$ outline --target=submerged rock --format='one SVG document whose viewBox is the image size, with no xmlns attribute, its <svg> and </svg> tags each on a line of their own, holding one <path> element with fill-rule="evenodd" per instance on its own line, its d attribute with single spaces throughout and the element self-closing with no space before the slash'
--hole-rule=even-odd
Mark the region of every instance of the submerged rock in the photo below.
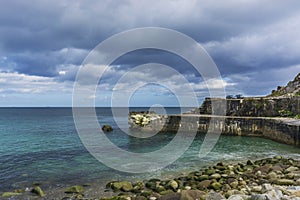
<svg viewBox="0 0 300 200">
<path fill-rule="evenodd" d="M 84 191 L 83 187 L 81 186 L 76 185 L 71 187 L 70 187 L 65 190 L 65 193 L 83 193 Z"/>
<path fill-rule="evenodd" d="M 109 125 L 104 125 L 103 124 L 102 129 L 104 132 L 109 132 L 113 131 L 113 128 Z"/>
<path fill-rule="evenodd" d="M 45 195 L 42 189 L 38 186 L 34 187 L 31 191 L 31 192 L 36 194 L 40 196 L 40 197 L 44 197 Z"/>
<path fill-rule="evenodd" d="M 9 197 L 21 195 L 23 193 L 11 192 L 4 192 L 2 195 L 2 197 L 4 197 L 8 198 Z"/>
</svg>

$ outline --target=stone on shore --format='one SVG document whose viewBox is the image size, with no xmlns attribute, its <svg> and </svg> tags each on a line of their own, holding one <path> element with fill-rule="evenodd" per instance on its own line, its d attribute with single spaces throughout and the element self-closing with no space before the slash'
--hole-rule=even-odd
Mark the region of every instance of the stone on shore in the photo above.
<svg viewBox="0 0 300 200">
<path fill-rule="evenodd" d="M 125 192 L 128 192 L 132 190 L 133 188 L 132 184 L 131 183 L 126 181 L 121 181 L 123 182 L 116 182 L 112 183 L 111 188 L 114 190 L 121 190 Z"/>
<path fill-rule="evenodd" d="M 300 162 L 294 160 L 289 158 L 279 156 L 255 161 L 248 160 L 245 164 L 241 163 L 229 165 L 223 163 L 219 163 L 202 170 L 191 172 L 188 175 L 169 180 L 150 179 L 150 180 L 133 184 L 129 182 L 112 182 L 107 185 L 116 192 L 124 191 L 118 194 L 125 194 L 133 200 L 140 196 L 150 199 L 169 200 L 192 200 L 196 199 L 203 200 L 221 200 L 226 198 L 232 200 L 300 200 L 300 186 Z M 128 186 L 127 190 L 122 186 L 126 183 Z"/>
<path fill-rule="evenodd" d="M 287 179 L 279 179 L 277 180 L 276 180 L 275 184 L 282 185 L 289 185 L 287 186 L 292 185 L 296 184 L 295 183 L 293 180 Z"/>
<path fill-rule="evenodd" d="M 206 195 L 206 200 L 225 200 L 225 197 L 218 193 L 214 192 L 211 192 Z"/>
</svg>

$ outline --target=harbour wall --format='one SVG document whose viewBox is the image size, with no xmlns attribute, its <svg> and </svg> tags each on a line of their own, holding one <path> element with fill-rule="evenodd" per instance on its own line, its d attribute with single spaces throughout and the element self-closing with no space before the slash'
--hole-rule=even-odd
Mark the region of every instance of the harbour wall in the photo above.
<svg viewBox="0 0 300 200">
<path fill-rule="evenodd" d="M 141 126 L 132 120 L 129 121 L 132 129 L 141 129 L 145 131 L 154 131 L 162 133 L 171 132 L 176 132 L 180 129 L 186 132 L 196 131 L 200 134 L 204 134 L 209 131 L 210 134 L 214 134 L 214 132 L 221 132 L 222 135 L 241 136 L 253 136 L 267 138 L 279 142 L 300 147 L 300 120 L 296 119 L 288 118 L 255 117 L 224 116 L 200 115 L 194 114 L 182 114 L 178 115 L 158 115 L 150 120 L 148 124 L 144 126 Z M 133 119 L 132 115 L 131 119 Z"/>
</svg>

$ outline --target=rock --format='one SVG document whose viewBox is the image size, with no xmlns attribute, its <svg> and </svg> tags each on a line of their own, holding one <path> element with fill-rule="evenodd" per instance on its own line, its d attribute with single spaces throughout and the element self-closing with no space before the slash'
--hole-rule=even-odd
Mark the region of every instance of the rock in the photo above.
<svg viewBox="0 0 300 200">
<path fill-rule="evenodd" d="M 212 179 L 217 179 L 217 180 L 221 178 L 221 175 L 217 173 L 213 174 L 209 177 Z"/>
<path fill-rule="evenodd" d="M 151 196 L 153 197 L 149 197 L 149 200 L 156 200 L 158 198 Z"/>
<path fill-rule="evenodd" d="M 142 182 L 137 182 L 133 185 L 136 186 L 140 187 L 138 188 L 144 189 L 145 188 L 145 184 Z"/>
<path fill-rule="evenodd" d="M 161 195 L 165 195 L 170 194 L 175 192 L 172 190 L 166 190 L 159 193 Z"/>
<path fill-rule="evenodd" d="M 45 195 L 42 189 L 38 186 L 34 187 L 31 191 L 31 192 L 36 194 L 40 196 L 40 197 L 44 197 Z"/>
<path fill-rule="evenodd" d="M 229 197 L 228 200 L 244 200 L 249 199 L 249 196 L 245 195 L 233 195 Z"/>
<path fill-rule="evenodd" d="M 285 192 L 291 195 L 293 195 L 297 197 L 300 197 L 300 186 L 291 186 L 286 188 L 288 189 L 285 191 Z"/>
<path fill-rule="evenodd" d="M 205 199 L 206 193 L 202 191 L 196 190 L 183 190 L 181 193 L 181 195 L 180 200 L 190 200 L 201 199 Z"/>
<path fill-rule="evenodd" d="M 213 169 L 208 169 L 203 173 L 207 175 L 211 175 L 217 172 Z"/>
<path fill-rule="evenodd" d="M 145 185 L 146 187 L 152 190 L 155 190 L 156 188 L 156 184 L 157 186 L 156 182 L 148 181 Z"/>
<path fill-rule="evenodd" d="M 147 198 L 143 196 L 135 196 L 137 197 L 133 197 L 132 200 L 147 200 Z"/>
<path fill-rule="evenodd" d="M 173 180 L 169 181 L 169 183 L 167 184 L 167 188 L 169 188 L 175 191 L 178 187 L 178 183 L 174 180 Z"/>
<path fill-rule="evenodd" d="M 157 200 L 180 200 L 181 198 L 181 194 L 179 193 L 172 193 L 168 194 L 162 196 Z"/>
<path fill-rule="evenodd" d="M 249 165 L 251 165 L 252 166 L 256 164 L 251 160 L 248 160 L 246 164 Z"/>
<path fill-rule="evenodd" d="M 286 173 L 285 178 L 290 179 L 294 179 L 295 175 L 295 174 L 291 172 L 287 174 Z"/>
<path fill-rule="evenodd" d="M 268 200 L 266 195 L 264 194 L 255 194 L 251 195 L 251 200 Z"/>
<path fill-rule="evenodd" d="M 253 186 L 250 188 L 252 192 L 254 192 L 258 193 L 262 191 L 262 186 Z"/>
<path fill-rule="evenodd" d="M 282 172 L 283 171 L 283 167 L 282 164 L 277 164 L 275 165 L 270 169 L 274 172 Z"/>
<path fill-rule="evenodd" d="M 220 194 L 215 192 L 211 192 L 206 195 L 206 200 L 225 200 L 225 198 Z"/>
<path fill-rule="evenodd" d="M 285 179 L 279 179 L 275 181 L 275 184 L 282 185 L 293 185 L 294 183 L 294 181 L 293 180 Z"/>
<path fill-rule="evenodd" d="M 201 181 L 198 185 L 197 187 L 201 190 L 207 189 L 210 185 L 211 184 L 211 180 L 203 180 L 205 181 Z"/>
<path fill-rule="evenodd" d="M 187 190 L 191 190 L 191 186 L 185 186 L 184 189 Z"/>
<path fill-rule="evenodd" d="M 127 192 L 131 191 L 133 188 L 131 183 L 130 182 L 126 182 L 126 184 L 123 184 L 123 186 L 121 188 L 122 191 Z"/>
<path fill-rule="evenodd" d="M 151 191 L 144 191 L 140 193 L 141 196 L 148 197 L 151 195 L 152 195 L 153 192 Z M 164 192 L 165 192 L 165 191 L 164 190 Z"/>
<path fill-rule="evenodd" d="M 16 193 L 24 193 L 25 191 L 25 189 L 17 189 L 12 192 Z M 30 190 L 29 189 L 29 191 L 30 191 Z"/>
<path fill-rule="evenodd" d="M 270 172 L 267 176 L 268 179 L 273 180 L 277 179 L 277 174 L 274 172 Z"/>
<path fill-rule="evenodd" d="M 225 194 L 225 198 L 228 198 L 233 195 L 233 191 L 231 190 L 227 191 Z"/>
<path fill-rule="evenodd" d="M 222 186 L 223 185 L 218 182 L 215 182 L 211 184 L 211 187 L 215 190 L 217 191 L 221 189 Z"/>
<path fill-rule="evenodd" d="M 238 188 L 236 187 L 240 184 L 239 183 L 238 181 L 234 181 L 229 184 L 232 188 L 236 189 L 234 188 Z"/>
<path fill-rule="evenodd" d="M 166 190 L 165 187 L 164 187 L 160 185 L 156 187 L 155 191 L 159 193 L 160 193 Z"/>
<path fill-rule="evenodd" d="M 274 188 L 270 185 L 272 184 L 262 184 L 262 191 L 261 189 L 262 193 L 265 193 L 273 189 Z"/>
<path fill-rule="evenodd" d="M 266 193 L 269 200 L 270 199 L 281 199 L 283 196 L 282 192 L 279 190 L 271 190 Z"/>
<path fill-rule="evenodd" d="M 283 157 L 279 155 L 272 157 L 277 160 L 281 160 Z"/>
<path fill-rule="evenodd" d="M 298 167 L 290 166 L 292 167 L 288 167 L 285 171 L 285 173 L 288 173 L 299 170 L 299 168 Z"/>
<path fill-rule="evenodd" d="M 76 185 L 71 187 L 70 187 L 65 190 L 65 193 L 83 193 L 84 191 L 83 187 L 81 186 Z"/>
<path fill-rule="evenodd" d="M 122 182 L 113 182 L 111 185 L 111 187 L 112 189 L 118 191 L 116 190 L 121 190 L 125 192 L 128 192 L 132 190 L 133 188 L 132 184 L 130 182 L 124 181 Z"/>
<path fill-rule="evenodd" d="M 210 177 L 208 175 L 202 175 L 198 178 L 199 180 L 200 181 L 206 180 Z"/>
<path fill-rule="evenodd" d="M 231 189 L 231 187 L 227 184 L 226 184 L 222 186 L 222 191 L 227 191 Z"/>
<path fill-rule="evenodd" d="M 113 128 L 109 125 L 104 125 L 103 124 L 102 129 L 104 132 L 109 132 L 113 131 Z"/>
<path fill-rule="evenodd" d="M 4 192 L 2 195 L 2 197 L 4 197 L 8 198 L 9 197 L 21 195 L 23 193 L 11 192 Z"/>
<path fill-rule="evenodd" d="M 257 171 L 255 174 L 256 176 L 261 177 L 262 176 L 262 172 L 261 171 Z"/>
<path fill-rule="evenodd" d="M 296 181 L 296 185 L 300 185 L 300 179 L 297 179 Z"/>
</svg>

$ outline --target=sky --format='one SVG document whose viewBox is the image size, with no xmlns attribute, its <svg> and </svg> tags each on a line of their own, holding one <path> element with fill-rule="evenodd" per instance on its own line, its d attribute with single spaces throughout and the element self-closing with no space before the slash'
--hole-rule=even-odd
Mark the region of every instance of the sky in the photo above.
<svg viewBox="0 0 300 200">
<path fill-rule="evenodd" d="M 209 96 L 207 87 L 224 88 L 227 95 L 261 96 L 268 94 L 279 85 L 285 85 L 297 75 L 300 71 L 300 0 L 228 0 L 224 1 L 214 0 L 171 0 L 157 1 L 135 0 L 87 0 L 83 1 L 77 0 L 0 0 L 0 107 L 39 106 L 72 106 L 72 93 L 77 73 L 85 59 L 97 45 L 113 35 L 135 28 L 152 27 L 160 27 L 176 30 L 194 39 L 206 50 L 216 64 L 223 80 L 215 80 L 211 79 L 205 82 L 202 76 L 185 60 L 168 52 L 152 49 L 145 49 L 128 53 L 115 60 L 111 65 L 107 67 L 100 80 L 94 98 L 96 106 L 111 106 L 113 91 L 127 92 L 128 88 L 138 84 L 143 85 L 132 94 L 129 101 L 120 99 L 120 106 L 150 106 L 154 105 L 177 106 L 178 100 L 177 93 L 183 93 L 188 86 L 182 82 L 179 76 L 168 74 L 167 70 L 156 68 L 133 73 L 131 70 L 142 64 L 151 63 L 160 63 L 171 67 L 186 79 L 194 91 L 200 104 L 204 97 Z M 115 87 L 119 79 L 131 72 L 123 84 Z M 168 83 L 167 87 L 157 84 L 145 84 L 150 82 L 157 83 L 162 80 Z M 91 70 L 86 77 L 96 74 Z M 172 92 L 169 87 L 176 88 Z"/>
</svg>

